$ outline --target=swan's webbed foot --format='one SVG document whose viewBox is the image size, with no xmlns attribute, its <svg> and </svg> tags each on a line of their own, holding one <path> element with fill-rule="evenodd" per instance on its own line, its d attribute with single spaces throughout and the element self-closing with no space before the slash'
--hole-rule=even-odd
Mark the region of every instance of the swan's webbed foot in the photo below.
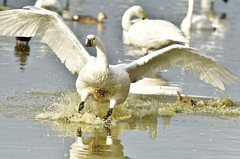
<svg viewBox="0 0 240 159">
<path fill-rule="evenodd" d="M 110 108 L 107 113 L 107 115 L 103 117 L 104 122 L 106 120 L 107 120 L 108 117 L 111 116 L 113 109 L 114 108 Z"/>
<path fill-rule="evenodd" d="M 80 113 L 80 112 L 84 107 L 84 102 L 81 102 L 78 109 L 78 113 Z"/>
</svg>

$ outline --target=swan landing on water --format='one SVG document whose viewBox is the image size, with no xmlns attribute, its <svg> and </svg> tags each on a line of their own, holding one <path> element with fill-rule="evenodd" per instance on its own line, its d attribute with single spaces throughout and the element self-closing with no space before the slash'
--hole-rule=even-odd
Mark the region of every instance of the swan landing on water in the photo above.
<svg viewBox="0 0 240 159">
<path fill-rule="evenodd" d="M 65 23 L 63 19 L 56 13 L 51 11 L 34 7 L 24 7 L 24 9 L 9 10 L 0 12 L 0 35 L 5 36 L 24 36 L 28 37 L 39 36 L 56 54 L 72 73 L 78 73 L 76 84 L 77 91 L 81 97 L 81 102 L 78 108 L 79 113 L 84 107 L 84 103 L 90 95 L 97 101 L 102 102 L 110 102 L 110 108 L 107 113 L 108 114 L 102 118 L 105 120 L 111 115 L 114 107 L 119 104 L 124 102 L 128 96 L 130 84 L 164 69 L 170 69 L 176 67 L 182 67 L 205 82 L 224 90 L 224 86 L 221 80 L 229 85 L 237 79 L 237 76 L 213 60 L 198 54 L 198 50 L 180 45 L 173 45 L 153 52 L 128 64 L 109 65 L 105 47 L 102 41 L 94 35 L 88 35 L 86 39 L 86 47 L 96 47 L 97 51 L 96 57 L 90 56 L 74 34 Z"/>
</svg>

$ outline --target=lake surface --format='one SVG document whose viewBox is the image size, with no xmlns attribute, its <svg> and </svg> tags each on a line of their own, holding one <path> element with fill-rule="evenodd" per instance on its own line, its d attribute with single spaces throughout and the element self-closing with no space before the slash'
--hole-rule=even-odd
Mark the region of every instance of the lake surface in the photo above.
<svg viewBox="0 0 240 159">
<path fill-rule="evenodd" d="M 180 68 L 165 70 L 132 86 L 130 94 L 126 102 L 116 107 L 111 118 L 111 123 L 104 123 L 96 116 L 103 116 L 108 109 L 108 104 L 99 104 L 89 100 L 81 115 L 75 113 L 81 98 L 76 94 L 75 82 L 78 75 L 72 75 L 56 56 L 49 47 L 36 37 L 32 38 L 29 45 L 20 50 L 23 46 L 16 46 L 15 37 L 0 37 L 0 151 L 0 158 L 65 158 L 175 158 L 238 158 L 240 154 L 239 150 L 240 144 L 239 128 L 240 124 L 240 98 L 239 94 L 240 86 L 239 78 L 232 86 L 225 85 L 226 90 L 224 92 L 205 83 Z M 109 19 L 101 25 L 84 25 L 76 22 L 66 21 L 69 26 L 83 44 L 88 34 L 94 34 L 101 38 L 107 50 L 110 64 L 126 63 L 142 57 L 140 49 L 123 43 L 121 23 L 121 18 L 126 9 L 134 5 L 141 5 L 145 11 L 148 19 L 162 19 L 167 20 L 178 26 L 186 15 L 188 0 L 139 0 L 123 1 L 117 0 L 113 2 L 105 0 L 70 0 L 70 14 L 85 14 L 95 16 L 101 11 L 105 12 Z M 240 77 L 240 38 L 240 13 L 239 9 L 240 1 L 229 0 L 226 4 L 219 0 L 215 1 L 214 10 L 204 9 L 200 0 L 195 2 L 195 13 L 207 15 L 212 18 L 217 29 L 213 32 L 207 31 L 191 31 L 191 37 L 190 46 L 201 50 L 202 54 L 213 59 Z M 177 90 L 184 95 L 192 96 L 199 104 L 193 107 L 180 104 L 176 104 L 177 96 Z M 34 5 L 34 0 L 8 0 L 8 6 L 14 8 L 21 8 L 27 5 Z M 97 50 L 87 48 L 91 55 L 95 55 Z M 60 1 L 65 6 L 65 0 Z"/>
</svg>

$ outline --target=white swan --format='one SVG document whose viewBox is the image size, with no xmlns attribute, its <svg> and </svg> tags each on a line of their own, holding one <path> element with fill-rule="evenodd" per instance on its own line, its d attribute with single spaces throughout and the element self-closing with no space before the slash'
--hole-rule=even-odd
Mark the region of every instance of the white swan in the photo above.
<svg viewBox="0 0 240 159">
<path fill-rule="evenodd" d="M 110 108 L 104 118 L 106 120 L 112 113 L 113 109 L 116 105 L 124 102 L 128 96 L 130 84 L 164 69 L 170 69 L 176 67 L 183 67 L 194 75 L 207 83 L 209 83 L 224 90 L 224 86 L 221 80 L 229 85 L 237 79 L 237 76 L 216 62 L 197 53 L 197 50 L 179 45 L 172 45 L 163 49 L 156 51 L 128 64 L 109 65 L 106 50 L 102 41 L 97 37 L 93 35 L 88 35 L 86 41 L 86 47 L 96 47 L 97 51 L 97 57 L 90 56 L 74 34 L 69 28 L 61 17 L 57 13 L 43 9 L 32 7 L 24 7 L 24 9 L 9 10 L 0 12 L 0 35 L 5 36 L 39 36 L 56 54 L 72 73 L 78 73 L 76 84 L 77 91 L 81 97 L 81 102 L 79 106 L 78 113 L 82 110 L 85 102 L 90 95 L 97 101 L 102 102 L 110 102 Z M 19 19 L 18 21 L 13 21 L 14 18 Z"/>
<path fill-rule="evenodd" d="M 186 17 L 184 18 L 181 24 L 181 29 L 183 30 L 190 29 L 188 30 L 193 29 L 198 29 L 209 30 L 209 29 L 213 30 L 215 29 L 212 24 L 212 22 L 207 16 L 203 15 L 197 15 L 193 14 L 194 4 L 194 0 L 188 0 L 188 9 Z"/>
<path fill-rule="evenodd" d="M 180 29 L 173 24 L 167 21 L 163 20 L 155 20 L 145 19 L 145 13 L 141 6 L 133 6 L 127 10 L 124 14 L 122 18 L 122 27 L 124 30 L 124 32 L 127 32 L 128 38 L 131 44 L 137 47 L 141 48 L 144 54 L 147 54 L 149 49 L 160 49 L 172 44 L 176 44 L 180 43 L 185 42 L 185 39 Z M 131 22 L 131 17 L 133 17 L 134 16 L 144 19 L 134 23 L 133 25 Z M 125 34 L 126 36 L 126 33 L 122 33 Z"/>
<path fill-rule="evenodd" d="M 215 0 L 201 0 L 201 7 L 204 12 L 212 12 L 214 10 L 214 6 Z M 223 0 L 224 3 L 227 3 L 229 1 L 227 0 Z"/>
<path fill-rule="evenodd" d="M 58 0 L 37 0 L 34 5 L 35 7 L 47 9 L 52 11 L 56 12 L 61 15 L 63 10 L 63 8 L 61 4 Z"/>
</svg>

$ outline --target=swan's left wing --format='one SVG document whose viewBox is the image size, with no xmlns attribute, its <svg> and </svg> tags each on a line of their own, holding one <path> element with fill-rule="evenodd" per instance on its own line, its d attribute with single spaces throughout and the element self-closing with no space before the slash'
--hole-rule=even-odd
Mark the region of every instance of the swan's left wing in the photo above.
<svg viewBox="0 0 240 159">
<path fill-rule="evenodd" d="M 198 50 L 180 45 L 172 45 L 167 47 L 151 53 L 147 55 L 124 66 L 126 70 L 129 74 L 131 82 L 135 82 L 145 77 L 150 76 L 159 71 L 166 69 L 171 69 L 177 67 L 182 67 L 205 82 L 210 84 L 223 90 L 225 90 L 224 86 L 222 81 L 229 85 L 234 82 L 238 77 L 234 74 L 213 60 L 198 54 Z"/>
<path fill-rule="evenodd" d="M 38 36 L 43 39 L 43 40 L 54 52 L 60 58 L 62 63 L 65 63 L 66 67 L 73 73 L 78 73 L 88 60 L 90 56 L 74 34 L 65 23 L 64 21 L 57 13 L 44 9 L 29 6 L 22 9 L 17 9 L 4 11 L 0 11 L 0 35 L 10 36 L 14 36 L 29 37 Z"/>
</svg>

